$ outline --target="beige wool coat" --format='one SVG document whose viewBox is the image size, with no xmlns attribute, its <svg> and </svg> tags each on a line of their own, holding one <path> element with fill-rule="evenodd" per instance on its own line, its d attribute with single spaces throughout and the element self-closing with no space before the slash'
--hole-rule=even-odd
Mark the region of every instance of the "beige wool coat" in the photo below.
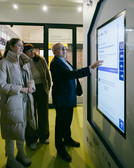
<svg viewBox="0 0 134 168">
<path fill-rule="evenodd" d="M 33 60 L 34 64 L 39 72 L 40 73 L 43 86 L 44 89 L 47 95 L 49 94 L 49 92 L 51 85 L 51 79 L 47 63 L 44 57 L 41 56 L 36 54 L 36 56 L 38 59 L 38 61 L 34 61 Z"/>
<path fill-rule="evenodd" d="M 14 53 L 11 51 L 9 51 L 6 57 L 0 61 L 0 93 L 1 101 L 0 99 L 1 119 L 1 130 L 2 138 L 5 139 L 24 140 L 25 134 L 25 122 L 23 108 L 23 95 L 20 91 L 21 89 L 24 85 L 22 77 L 22 72 L 20 66 L 19 61 L 20 59 L 22 63 L 22 67 L 25 72 L 26 76 L 25 78 L 27 87 L 30 86 L 34 89 L 35 89 L 34 80 L 32 80 L 31 72 L 29 67 L 28 66 L 27 62 L 29 61 L 29 58 L 24 54 L 21 55 L 20 58 Z M 28 94 L 28 118 L 31 124 L 35 127 L 34 115 L 33 106 L 33 99 L 32 94 Z"/>
</svg>

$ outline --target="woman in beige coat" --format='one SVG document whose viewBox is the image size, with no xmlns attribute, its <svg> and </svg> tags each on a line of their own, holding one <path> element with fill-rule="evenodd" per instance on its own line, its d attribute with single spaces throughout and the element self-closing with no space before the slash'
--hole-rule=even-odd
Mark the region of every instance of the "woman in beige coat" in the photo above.
<svg viewBox="0 0 134 168">
<path fill-rule="evenodd" d="M 32 73 L 35 81 L 36 90 L 33 94 L 34 99 L 35 115 L 36 117 L 36 113 L 38 117 L 35 118 L 38 119 L 37 131 L 34 131 L 27 123 L 26 134 L 26 143 L 30 148 L 32 150 L 36 149 L 36 143 L 39 138 L 39 140 L 41 143 L 48 144 L 49 142 L 49 129 L 48 110 L 48 98 L 49 92 L 51 85 L 51 81 L 48 68 L 47 63 L 44 57 L 42 57 L 36 54 L 35 51 L 34 46 L 31 44 L 26 44 L 25 43 L 23 52 L 31 58 L 30 62 L 31 68 Z"/>
<path fill-rule="evenodd" d="M 6 152 L 7 160 L 6 168 L 22 168 L 25 166 L 30 166 L 31 162 L 29 158 L 24 154 L 24 150 L 23 150 L 25 135 L 25 133 L 26 123 L 27 117 L 30 124 L 34 129 L 36 128 L 35 124 L 33 107 L 32 105 L 33 101 L 32 98 L 32 94 L 35 88 L 33 79 L 32 81 L 31 78 L 31 73 L 27 63 L 29 59 L 26 55 L 22 53 L 23 51 L 23 44 L 21 40 L 17 38 L 12 38 L 11 40 L 7 42 L 6 48 L 5 50 L 4 57 L 0 63 L 0 93 L 1 101 L 0 99 L 1 117 L 1 130 L 2 138 L 5 139 L 5 148 Z M 16 140 L 16 143 L 18 151 L 16 158 L 15 160 L 14 156 L 14 140 Z"/>
</svg>

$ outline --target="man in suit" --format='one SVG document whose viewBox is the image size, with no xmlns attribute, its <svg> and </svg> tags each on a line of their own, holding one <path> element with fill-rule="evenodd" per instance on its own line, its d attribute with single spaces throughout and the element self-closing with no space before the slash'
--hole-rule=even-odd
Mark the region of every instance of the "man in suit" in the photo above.
<svg viewBox="0 0 134 168">
<path fill-rule="evenodd" d="M 79 147 L 80 143 L 72 139 L 71 134 L 71 128 L 70 128 L 72 120 L 73 114 L 73 109 L 76 105 L 76 94 L 81 95 L 82 91 L 78 78 L 83 78 L 81 77 L 89 76 L 90 74 L 91 69 L 93 69 L 99 66 L 100 66 L 103 61 L 97 61 L 93 64 L 91 66 L 76 70 L 73 70 L 72 66 L 71 65 L 66 59 L 66 51 L 64 46 L 60 43 L 57 43 L 53 45 L 52 49 L 54 56 L 53 60 L 51 61 L 50 68 L 51 71 L 53 84 L 52 89 L 52 95 L 53 103 L 55 106 L 56 111 L 55 132 L 55 144 L 57 151 L 58 154 L 65 160 L 69 162 L 71 162 L 71 158 L 69 154 L 67 152 L 65 148 L 66 144 L 67 145 L 74 147 Z"/>
</svg>

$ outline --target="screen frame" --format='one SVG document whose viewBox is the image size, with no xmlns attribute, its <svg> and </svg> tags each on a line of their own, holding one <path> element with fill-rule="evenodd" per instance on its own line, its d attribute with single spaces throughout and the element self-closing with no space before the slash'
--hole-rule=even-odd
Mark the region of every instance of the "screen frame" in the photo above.
<svg viewBox="0 0 134 168">
<path fill-rule="evenodd" d="M 112 150 L 110 146 L 100 131 L 96 125 L 92 120 L 92 97 L 91 99 L 92 95 L 91 91 L 92 89 L 91 78 L 89 75 L 87 78 L 87 121 L 98 137 L 103 144 L 106 149 L 109 153 L 111 157 L 115 162 L 118 167 L 123 168 L 123 166 L 122 164 L 119 160 L 115 154 Z M 92 19 L 89 28 L 87 35 L 87 66 L 91 65 L 92 61 L 91 60 L 91 48 L 92 44 L 91 39 L 91 35 L 97 19 L 99 15 L 99 13 L 103 4 L 104 1 L 105 3 L 105 0 L 99 0 L 97 3 Z"/>
<path fill-rule="evenodd" d="M 110 19 L 100 26 L 96 28 L 96 58 L 98 61 L 98 37 L 97 39 L 98 31 L 101 27 L 102 28 L 110 23 L 121 16 L 124 16 L 124 132 L 121 131 L 107 116 L 103 114 L 103 112 L 99 110 L 98 105 L 98 70 L 97 68 L 96 75 L 96 89 L 97 87 L 96 92 L 96 110 L 111 124 L 125 139 L 126 137 L 126 32 L 125 34 L 126 30 L 126 10 L 124 10 L 122 11 Z"/>
</svg>

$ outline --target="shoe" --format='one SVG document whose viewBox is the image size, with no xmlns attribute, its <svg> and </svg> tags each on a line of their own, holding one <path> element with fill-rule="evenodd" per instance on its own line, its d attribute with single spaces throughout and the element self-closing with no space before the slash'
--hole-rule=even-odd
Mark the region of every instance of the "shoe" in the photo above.
<svg viewBox="0 0 134 168">
<path fill-rule="evenodd" d="M 67 152 L 66 150 L 61 150 L 63 151 L 57 151 L 57 154 L 64 160 L 68 162 L 71 162 L 72 158 L 70 156 Z"/>
<path fill-rule="evenodd" d="M 6 168 L 24 168 L 24 166 L 14 158 L 12 159 L 7 159 L 7 161 Z"/>
<path fill-rule="evenodd" d="M 45 139 L 44 141 L 39 141 L 44 144 L 49 144 L 50 143 L 49 139 Z"/>
<path fill-rule="evenodd" d="M 64 144 L 68 146 L 75 147 L 80 147 L 80 143 L 78 142 L 77 142 L 71 138 L 70 140 L 66 141 L 64 141 Z"/>
<path fill-rule="evenodd" d="M 29 147 L 31 150 L 35 150 L 36 148 L 36 143 L 33 143 L 29 145 Z"/>
<path fill-rule="evenodd" d="M 29 167 L 31 164 L 31 160 L 22 152 L 20 153 L 18 153 L 16 157 L 16 160 L 21 163 L 24 167 Z"/>
</svg>

